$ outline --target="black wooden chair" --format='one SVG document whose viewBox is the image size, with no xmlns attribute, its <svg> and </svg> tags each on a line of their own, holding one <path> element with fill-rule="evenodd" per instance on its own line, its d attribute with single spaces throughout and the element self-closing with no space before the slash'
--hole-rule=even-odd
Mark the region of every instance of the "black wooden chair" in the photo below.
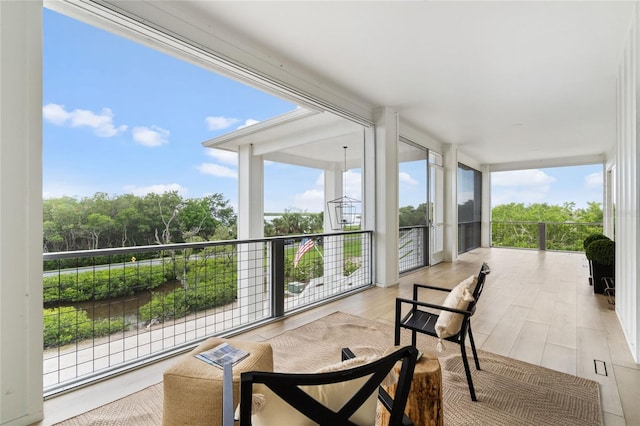
<svg viewBox="0 0 640 426">
<path fill-rule="evenodd" d="M 363 365 L 336 371 L 313 373 L 247 372 L 241 373 L 239 420 L 241 426 L 251 426 L 253 388 L 253 384 L 263 384 L 296 411 L 317 424 L 337 426 L 355 425 L 350 419 L 374 392 L 378 392 L 378 398 L 389 411 L 390 415 L 388 426 L 413 425 L 404 413 L 418 353 L 416 347 L 406 346 L 396 350 L 392 353 Z M 324 405 L 306 392 L 301 387 L 308 388 L 356 380 L 364 377 L 363 383 L 355 393 L 351 394 L 339 410 L 335 411 Z M 392 399 L 380 386 L 398 361 L 402 361 L 395 395 Z M 354 355 L 348 350 L 343 349 L 343 360 Z M 375 420 L 375 411 L 372 416 Z"/>
<path fill-rule="evenodd" d="M 419 300 L 419 289 L 427 289 L 450 292 L 451 289 L 419 284 L 413 284 L 413 299 L 396 298 L 395 325 L 395 344 L 400 345 L 401 329 L 411 330 L 412 336 L 412 346 L 416 345 L 417 332 L 435 337 L 439 337 L 436 331 L 436 323 L 443 310 L 459 314 L 463 316 L 460 329 L 457 333 L 441 339 L 459 344 L 469 388 L 471 399 L 477 401 L 466 353 L 465 339 L 468 333 L 475 362 L 476 369 L 480 370 L 479 362 L 471 328 L 470 320 L 475 312 L 477 303 L 482 293 L 486 277 L 490 272 L 489 266 L 484 262 L 477 277 L 477 281 L 472 293 L 473 299 L 469 303 L 466 310 L 462 310 Z M 410 304 L 410 311 L 402 317 L 402 308 Z"/>
</svg>

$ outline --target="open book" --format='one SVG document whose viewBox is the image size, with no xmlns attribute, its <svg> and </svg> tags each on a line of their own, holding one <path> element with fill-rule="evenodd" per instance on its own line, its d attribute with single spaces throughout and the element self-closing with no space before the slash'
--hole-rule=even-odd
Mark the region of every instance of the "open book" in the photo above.
<svg viewBox="0 0 640 426">
<path fill-rule="evenodd" d="M 249 352 L 243 350 L 235 347 L 225 342 L 211 349 L 194 355 L 197 358 L 222 369 L 224 365 L 228 363 L 233 365 L 250 355 Z"/>
</svg>

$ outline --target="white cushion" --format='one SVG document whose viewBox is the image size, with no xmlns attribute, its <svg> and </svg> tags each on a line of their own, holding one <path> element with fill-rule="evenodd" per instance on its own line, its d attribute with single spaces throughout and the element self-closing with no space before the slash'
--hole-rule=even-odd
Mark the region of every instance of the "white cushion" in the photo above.
<svg viewBox="0 0 640 426">
<path fill-rule="evenodd" d="M 312 426 L 316 424 L 284 401 L 264 385 L 256 383 L 253 387 L 254 399 L 259 393 L 265 397 L 259 409 L 252 413 L 252 425 L 257 426 L 272 426 L 276 425 L 299 426 Z M 355 392 L 359 390 L 370 376 L 365 376 L 358 379 L 348 381 L 317 386 L 300 386 L 300 388 L 312 397 L 334 411 L 338 411 Z M 374 392 L 354 414 L 350 420 L 361 426 L 375 425 L 377 401 L 377 387 Z M 319 373 L 343 370 L 366 364 L 377 358 L 371 357 L 358 357 L 325 367 L 315 372 Z"/>
<path fill-rule="evenodd" d="M 464 280 L 451 290 L 443 303 L 443 306 L 461 310 L 466 310 L 470 301 L 474 301 L 472 295 L 477 279 L 475 276 L 471 276 Z M 442 310 L 435 325 L 436 334 L 441 338 L 445 338 L 456 335 L 460 331 L 464 316 L 458 313 Z"/>
</svg>

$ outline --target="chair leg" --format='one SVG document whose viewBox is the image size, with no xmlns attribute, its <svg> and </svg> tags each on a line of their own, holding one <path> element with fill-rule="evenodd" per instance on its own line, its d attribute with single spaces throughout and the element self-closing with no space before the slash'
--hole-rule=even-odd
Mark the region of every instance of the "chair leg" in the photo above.
<svg viewBox="0 0 640 426">
<path fill-rule="evenodd" d="M 468 333 L 469 337 L 473 354 L 476 368 L 477 370 L 481 370 L 477 353 L 471 327 L 469 324 Z"/>
<path fill-rule="evenodd" d="M 475 402 L 477 400 L 474 388 L 471 374 L 466 352 L 464 341 L 460 343 L 461 348 L 462 360 L 463 362 L 467 379 L 471 398 L 471 400 Z"/>
</svg>

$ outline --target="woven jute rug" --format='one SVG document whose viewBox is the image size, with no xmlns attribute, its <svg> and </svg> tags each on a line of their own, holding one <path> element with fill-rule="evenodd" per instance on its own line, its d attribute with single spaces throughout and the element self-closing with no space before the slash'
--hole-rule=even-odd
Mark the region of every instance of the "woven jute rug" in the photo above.
<svg viewBox="0 0 640 426">
<path fill-rule="evenodd" d="M 598 384 L 592 381 L 479 350 L 481 370 L 477 371 L 471 362 L 472 373 L 478 402 L 471 402 L 458 345 L 447 343 L 445 352 L 435 353 L 436 339 L 420 335 L 417 345 L 420 349 L 438 356 L 442 370 L 445 425 L 602 425 L 602 415 Z M 340 312 L 337 312 L 268 340 L 274 350 L 275 369 L 279 371 L 308 372 L 340 360 L 340 348 L 349 347 L 358 355 L 382 354 L 393 342 L 393 326 Z M 162 385 L 158 384 L 119 400 L 61 423 L 65 426 L 86 425 L 125 425 L 156 426 L 161 424 L 162 402 Z M 401 340 L 404 345 L 411 341 L 406 333 Z"/>
</svg>

